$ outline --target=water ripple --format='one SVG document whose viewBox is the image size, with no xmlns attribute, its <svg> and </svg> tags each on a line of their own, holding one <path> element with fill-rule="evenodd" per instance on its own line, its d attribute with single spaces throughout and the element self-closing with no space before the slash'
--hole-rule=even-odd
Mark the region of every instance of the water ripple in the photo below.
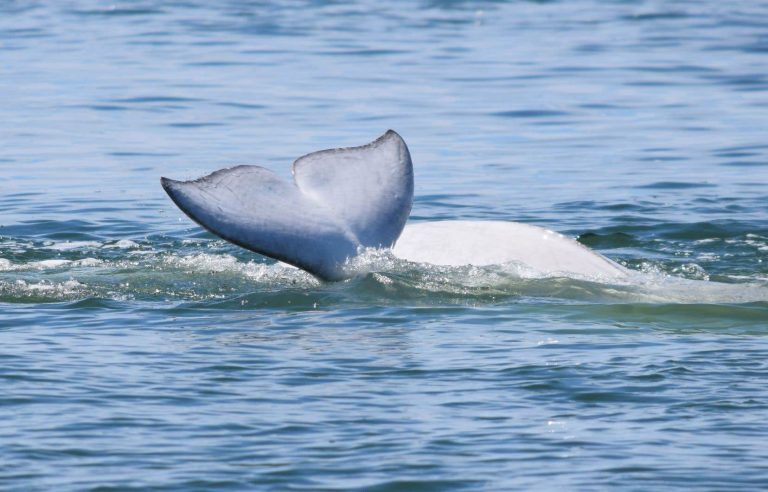
<svg viewBox="0 0 768 492">
<path fill-rule="evenodd" d="M 344 2 L 135 2 L 112 5 L 92 0 L 60 2 L 0 1 L 0 51 L 3 55 L 0 115 L 0 438 L 0 489 L 6 490 L 296 490 L 763 489 L 768 481 L 765 425 L 768 346 L 768 223 L 766 219 L 766 6 L 759 2 L 496 1 Z M 216 239 L 175 210 L 157 182 L 160 175 L 191 179 L 232 164 L 259 164 L 287 177 L 294 158 L 317 149 L 361 144 L 392 126 L 406 138 L 416 165 L 415 220 L 484 219 L 524 221 L 562 231 L 638 272 L 632 284 L 540 276 L 519 266 L 442 268 L 396 261 L 387 255 L 365 256 L 354 279 L 331 285 Z"/>
</svg>

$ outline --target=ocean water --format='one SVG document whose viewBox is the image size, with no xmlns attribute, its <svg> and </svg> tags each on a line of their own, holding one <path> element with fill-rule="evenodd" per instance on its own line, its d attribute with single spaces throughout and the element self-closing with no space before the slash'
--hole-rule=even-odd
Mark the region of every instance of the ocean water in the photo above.
<svg viewBox="0 0 768 492">
<path fill-rule="evenodd" d="M 7 2 L 0 8 L 0 490 L 667 490 L 765 490 L 768 478 L 768 3 L 750 1 L 329 1 Z M 314 150 L 367 143 L 391 127 L 408 141 L 415 165 L 416 195 L 411 220 L 482 219 L 519 221 L 556 229 L 637 271 L 637 280 L 623 285 L 521 274 L 513 268 L 438 268 L 367 256 L 365 272 L 348 281 L 328 284 L 218 239 L 194 224 L 175 207 L 158 184 L 161 176 L 187 180 L 233 164 L 259 164 L 288 177 L 292 160 Z"/>
</svg>

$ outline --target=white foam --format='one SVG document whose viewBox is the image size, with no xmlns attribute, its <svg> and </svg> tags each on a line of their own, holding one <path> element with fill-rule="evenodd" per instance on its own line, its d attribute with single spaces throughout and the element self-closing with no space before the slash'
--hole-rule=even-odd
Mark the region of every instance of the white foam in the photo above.
<svg viewBox="0 0 768 492">
<path fill-rule="evenodd" d="M 139 244 L 131 240 L 122 239 L 117 241 L 113 243 L 103 245 L 102 248 L 107 249 L 133 249 L 141 247 Z"/>
<path fill-rule="evenodd" d="M 51 259 L 49 260 L 43 260 L 26 264 L 27 268 L 40 269 L 40 270 L 60 268 L 73 262 L 71 260 L 59 259 Z"/>
<path fill-rule="evenodd" d="M 46 249 L 57 251 L 67 251 L 85 249 L 92 249 L 101 247 L 101 243 L 94 241 L 66 241 L 58 242 L 48 241 L 43 244 Z"/>
<path fill-rule="evenodd" d="M 0 271 L 14 271 L 49 270 L 58 269 L 69 266 L 78 267 L 97 267 L 106 264 L 103 260 L 90 257 L 78 260 L 54 259 L 35 261 L 27 263 L 14 263 L 6 259 L 0 258 Z"/>
<path fill-rule="evenodd" d="M 287 280 L 304 284 L 317 285 L 319 282 L 307 272 L 280 262 L 267 264 L 253 261 L 245 262 L 238 261 L 233 255 L 222 254 L 198 253 L 198 254 L 181 256 L 171 255 L 164 258 L 163 262 L 168 266 L 203 273 L 229 273 L 244 276 L 255 281 L 268 283 L 273 282 L 279 282 Z"/>
<path fill-rule="evenodd" d="M 89 257 L 89 258 L 80 259 L 73 262 L 73 265 L 80 267 L 96 267 L 104 265 L 105 261 L 98 259 Z"/>
<path fill-rule="evenodd" d="M 6 290 L 2 287 L 8 286 L 18 294 L 24 295 L 27 294 L 45 294 L 54 295 L 58 297 L 68 297 L 74 294 L 80 293 L 85 286 L 76 280 L 72 279 L 62 282 L 48 282 L 50 281 L 30 282 L 20 279 L 10 285 L 4 282 L 0 282 L 0 290 Z"/>
</svg>

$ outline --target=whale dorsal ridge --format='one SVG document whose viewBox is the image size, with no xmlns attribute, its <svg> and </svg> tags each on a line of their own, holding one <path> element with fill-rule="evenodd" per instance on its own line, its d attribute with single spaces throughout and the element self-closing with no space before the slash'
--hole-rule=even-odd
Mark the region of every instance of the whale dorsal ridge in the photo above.
<svg viewBox="0 0 768 492">
<path fill-rule="evenodd" d="M 161 177 L 162 186 L 179 208 L 195 221 L 213 233 L 243 247 L 301 268 L 325 280 L 336 280 L 344 277 L 341 267 L 346 259 L 357 254 L 359 247 L 390 247 L 400 235 L 410 212 L 413 194 L 413 170 L 407 146 L 398 134 L 390 130 L 372 143 L 359 147 L 327 150 L 309 154 L 295 161 L 293 167 L 295 185 L 287 182 L 269 170 L 258 166 L 239 166 L 220 170 L 194 181 L 177 181 Z"/>
</svg>

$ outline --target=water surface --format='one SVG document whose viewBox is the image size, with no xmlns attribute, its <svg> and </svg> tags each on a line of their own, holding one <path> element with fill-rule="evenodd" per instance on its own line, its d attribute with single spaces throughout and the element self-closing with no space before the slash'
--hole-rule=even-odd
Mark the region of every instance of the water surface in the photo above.
<svg viewBox="0 0 768 492">
<path fill-rule="evenodd" d="M 768 480 L 765 416 L 768 409 L 768 214 L 768 75 L 768 7 L 759 2 L 674 1 L 423 2 L 83 2 L 8 2 L 0 5 L 0 382 L 0 487 L 4 490 L 136 490 L 301 489 L 305 490 L 704 489 L 764 489 Z M 314 150 L 367 143 L 389 128 L 397 130 L 409 144 L 415 165 L 416 191 L 412 220 L 479 219 L 520 221 L 556 229 L 639 272 L 643 280 L 627 285 L 521 275 L 513 268 L 435 268 L 370 257 L 369 273 L 331 285 L 217 239 L 187 219 L 159 188 L 160 175 L 185 180 L 234 164 L 258 164 L 288 177 L 291 160 Z"/>
</svg>

